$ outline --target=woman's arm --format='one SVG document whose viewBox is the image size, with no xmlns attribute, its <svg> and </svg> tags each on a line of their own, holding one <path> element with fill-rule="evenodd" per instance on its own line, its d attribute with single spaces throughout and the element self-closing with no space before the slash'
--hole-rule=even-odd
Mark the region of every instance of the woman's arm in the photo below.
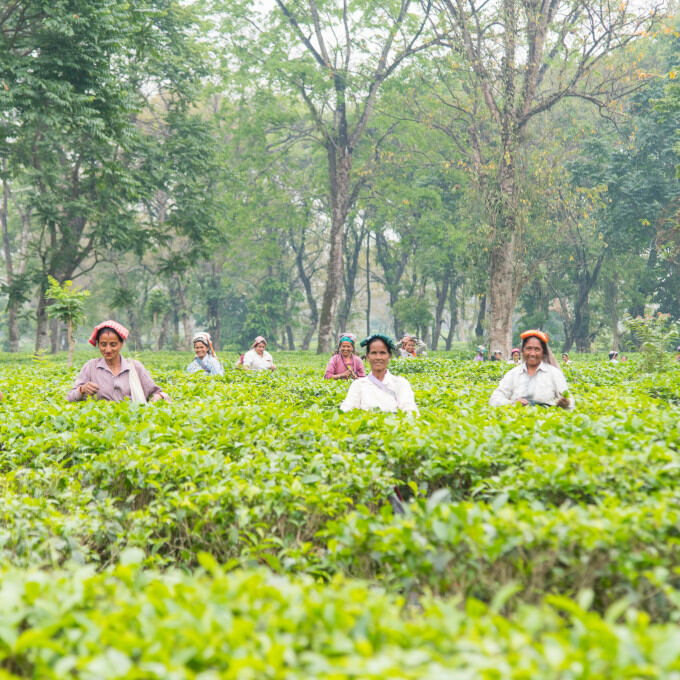
<svg viewBox="0 0 680 680">
<path fill-rule="evenodd" d="M 161 387 L 155 383 L 146 369 L 139 361 L 135 361 L 135 366 L 137 369 L 142 389 L 148 401 L 156 401 L 159 399 L 170 401 L 169 396 L 162 391 Z"/>
<path fill-rule="evenodd" d="M 68 393 L 66 398 L 70 402 L 84 400 L 88 396 L 79 389 L 84 385 L 91 381 L 90 372 L 91 361 L 88 361 L 82 368 L 75 381 L 74 386 Z"/>
<path fill-rule="evenodd" d="M 557 393 L 555 397 L 557 401 L 557 405 L 568 410 L 573 410 L 575 405 L 575 399 L 571 395 L 567 398 L 563 398 L 562 396 L 568 389 L 568 385 L 565 377 L 562 371 L 554 367 L 550 367 L 553 368 L 554 382 Z M 560 403 L 561 399 L 565 399 L 566 405 Z"/>
<path fill-rule="evenodd" d="M 415 398 L 413 390 L 409 382 L 404 378 L 399 381 L 398 398 L 398 409 L 405 412 L 412 412 L 419 414 L 418 408 L 415 402 Z"/>
<path fill-rule="evenodd" d="M 347 412 L 354 409 L 361 409 L 361 384 L 355 381 L 351 383 L 350 387 L 344 400 L 340 405 L 340 411 Z"/>
<path fill-rule="evenodd" d="M 514 389 L 515 369 L 511 369 L 501 380 L 489 399 L 489 406 L 495 406 L 508 405 L 512 403 L 512 397 Z"/>
<path fill-rule="evenodd" d="M 333 355 L 327 364 L 324 375 L 324 379 L 328 380 L 335 379 L 335 363 L 336 359 L 334 358 L 338 355 Z"/>
<path fill-rule="evenodd" d="M 364 377 L 366 376 L 364 364 L 362 360 L 357 356 L 353 355 L 356 360 L 354 365 L 356 366 L 355 371 L 357 377 Z"/>
</svg>

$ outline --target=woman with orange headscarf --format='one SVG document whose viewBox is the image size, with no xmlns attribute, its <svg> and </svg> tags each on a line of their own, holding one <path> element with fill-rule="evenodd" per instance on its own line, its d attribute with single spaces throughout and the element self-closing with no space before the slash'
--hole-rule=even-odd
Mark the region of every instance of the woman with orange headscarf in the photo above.
<svg viewBox="0 0 680 680">
<path fill-rule="evenodd" d="M 494 406 L 513 404 L 527 405 L 558 406 L 565 409 L 574 409 L 574 399 L 570 397 L 566 380 L 548 345 L 549 339 L 547 334 L 539 330 L 528 330 L 521 334 L 522 343 L 521 347 L 522 363 L 506 373 L 489 399 L 489 405 Z"/>
</svg>

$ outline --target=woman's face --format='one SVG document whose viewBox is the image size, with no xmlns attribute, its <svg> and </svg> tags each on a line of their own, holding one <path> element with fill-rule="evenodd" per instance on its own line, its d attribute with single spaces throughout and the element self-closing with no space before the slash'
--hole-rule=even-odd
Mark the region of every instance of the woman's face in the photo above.
<svg viewBox="0 0 680 680">
<path fill-rule="evenodd" d="M 205 357 L 207 353 L 207 349 L 208 349 L 204 343 L 200 341 L 194 342 L 194 350 L 197 357 L 201 360 Z"/>
<path fill-rule="evenodd" d="M 518 362 L 519 360 L 520 355 L 519 352 L 513 352 L 511 357 L 514 362 Z"/>
<path fill-rule="evenodd" d="M 388 366 L 390 358 L 390 353 L 388 347 L 382 340 L 376 339 L 370 345 L 367 355 L 367 359 L 373 372 L 383 372 Z"/>
<path fill-rule="evenodd" d="M 568 359 L 568 355 L 565 353 L 562 354 L 562 359 L 563 361 L 567 361 Z"/>
<path fill-rule="evenodd" d="M 340 353 L 343 358 L 347 359 L 351 356 L 353 351 L 353 347 L 351 343 L 347 341 L 344 341 L 340 343 L 339 349 Z"/>
<path fill-rule="evenodd" d="M 543 360 L 543 348 L 538 338 L 530 337 L 526 341 L 523 347 L 523 358 L 527 365 L 531 367 L 537 367 Z"/>
<path fill-rule="evenodd" d="M 106 330 L 99 335 L 98 346 L 101 354 L 109 364 L 117 363 L 118 359 L 123 343 L 115 332 Z"/>
<path fill-rule="evenodd" d="M 262 342 L 258 342 L 254 347 L 255 350 L 258 355 L 263 356 L 264 351 L 266 346 L 266 343 Z"/>
<path fill-rule="evenodd" d="M 405 341 L 404 342 L 402 346 L 408 353 L 413 354 L 415 350 L 415 342 L 411 339 L 409 339 Z"/>
</svg>

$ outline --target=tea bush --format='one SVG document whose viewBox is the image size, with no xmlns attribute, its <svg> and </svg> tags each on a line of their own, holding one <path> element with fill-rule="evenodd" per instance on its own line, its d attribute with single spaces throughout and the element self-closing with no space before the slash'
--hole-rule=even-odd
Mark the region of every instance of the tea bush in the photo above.
<svg viewBox="0 0 680 680">
<path fill-rule="evenodd" d="M 64 401 L 79 366 L 92 354 L 81 353 L 70 371 L 60 361 L 0 356 L 0 385 L 5 395 L 0 422 L 0 677 L 81 678 L 120 677 L 208 678 L 219 677 L 446 677 L 441 669 L 455 669 L 455 678 L 680 677 L 679 598 L 680 366 L 652 376 L 640 372 L 637 357 L 616 366 L 597 359 L 579 359 L 565 370 L 577 410 L 487 406 L 488 397 L 508 365 L 488 362 L 480 365 L 444 354 L 391 366 L 413 384 L 421 415 L 338 412 L 348 384 L 321 380 L 325 359 L 301 353 L 279 353 L 277 373 L 256 375 L 228 369 L 224 377 L 187 376 L 182 370 L 191 357 L 170 352 L 139 356 L 174 402 L 144 405 Z M 404 515 L 394 515 L 387 499 L 396 485 L 409 501 Z"/>
</svg>

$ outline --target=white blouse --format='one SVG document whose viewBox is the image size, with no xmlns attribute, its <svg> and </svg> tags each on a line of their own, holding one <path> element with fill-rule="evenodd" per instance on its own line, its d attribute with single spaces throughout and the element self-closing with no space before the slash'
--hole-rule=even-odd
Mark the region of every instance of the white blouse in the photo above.
<svg viewBox="0 0 680 680">
<path fill-rule="evenodd" d="M 408 381 L 403 377 L 394 375 L 387 371 L 382 382 L 388 391 L 382 389 L 376 385 L 367 377 L 354 380 L 350 386 L 345 399 L 340 405 L 340 409 L 345 412 L 355 409 L 367 410 L 378 409 L 382 411 L 391 412 L 401 411 L 418 413 L 413 391 Z"/>
<path fill-rule="evenodd" d="M 253 348 L 245 353 L 243 361 L 243 367 L 256 371 L 270 369 L 274 366 L 273 359 L 270 353 L 265 350 L 261 357 Z"/>
<path fill-rule="evenodd" d="M 528 374 L 526 363 L 522 363 L 506 373 L 489 399 L 489 405 L 496 406 L 512 404 L 523 398 L 538 403 L 556 405 L 560 395 L 568 389 L 567 382 L 561 370 L 545 362 L 541 363 L 532 377 Z M 569 409 L 573 409 L 575 402 L 571 396 L 569 400 Z"/>
</svg>

